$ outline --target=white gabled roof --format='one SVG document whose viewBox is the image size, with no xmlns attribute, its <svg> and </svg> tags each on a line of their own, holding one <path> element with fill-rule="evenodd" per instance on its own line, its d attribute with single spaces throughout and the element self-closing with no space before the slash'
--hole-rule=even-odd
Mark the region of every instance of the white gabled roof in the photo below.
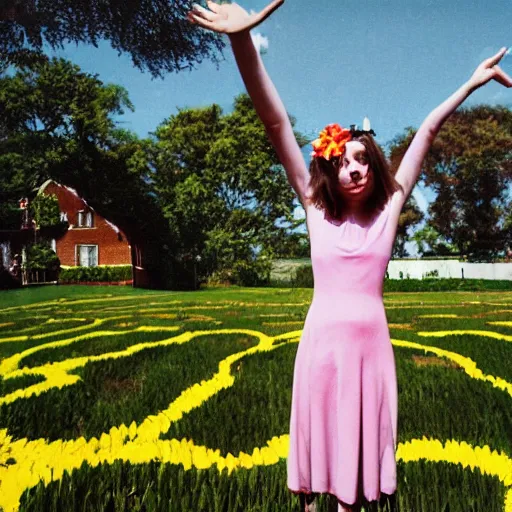
<svg viewBox="0 0 512 512">
<path fill-rule="evenodd" d="M 50 183 L 54 183 L 59 186 L 64 188 L 74 195 L 82 201 L 83 201 L 88 208 L 94 212 L 96 211 L 89 205 L 86 200 L 79 195 L 76 190 L 70 187 L 61 184 L 51 179 L 47 179 L 39 188 L 37 194 L 43 193 L 46 188 Z M 118 234 L 122 231 L 114 224 L 105 218 L 104 217 L 105 222 Z"/>
</svg>

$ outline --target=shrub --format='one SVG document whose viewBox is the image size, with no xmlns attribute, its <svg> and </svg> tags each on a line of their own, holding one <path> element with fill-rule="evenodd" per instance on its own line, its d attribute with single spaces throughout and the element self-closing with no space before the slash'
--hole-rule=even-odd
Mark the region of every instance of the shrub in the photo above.
<svg viewBox="0 0 512 512">
<path fill-rule="evenodd" d="M 497 290 L 512 290 L 512 281 L 508 280 L 461 279 L 455 278 L 439 278 L 434 276 L 423 279 L 413 279 L 407 276 L 404 280 L 403 272 L 400 279 L 384 279 L 384 292 L 406 292 L 429 291 L 474 291 Z M 303 265 L 298 268 L 290 281 L 273 281 L 271 286 L 288 287 L 313 288 L 314 282 L 312 269 L 312 265 Z M 435 274 L 436 270 L 431 273 Z"/>
<path fill-rule="evenodd" d="M 208 279 L 208 285 L 223 285 L 254 286 L 268 286 L 270 282 L 271 263 L 269 259 L 265 258 L 258 258 L 252 261 L 241 260 L 236 261 L 231 268 L 220 269 L 213 272 Z"/>
<path fill-rule="evenodd" d="M 121 266 L 104 266 L 86 267 L 80 266 L 63 269 L 60 275 L 59 282 L 62 283 L 73 283 L 96 282 L 114 282 L 130 280 L 132 279 L 132 267 L 129 265 L 123 265 Z"/>
<path fill-rule="evenodd" d="M 292 280 L 293 287 L 313 288 L 314 284 L 313 274 L 311 265 L 306 265 L 304 266 L 298 267 L 296 271 Z"/>
<path fill-rule="evenodd" d="M 29 271 L 36 271 L 41 270 L 45 271 L 49 270 L 56 271 L 60 266 L 60 261 L 56 254 L 48 244 L 43 242 L 43 243 L 32 244 L 27 251 L 26 260 L 24 264 L 24 268 Z"/>
</svg>

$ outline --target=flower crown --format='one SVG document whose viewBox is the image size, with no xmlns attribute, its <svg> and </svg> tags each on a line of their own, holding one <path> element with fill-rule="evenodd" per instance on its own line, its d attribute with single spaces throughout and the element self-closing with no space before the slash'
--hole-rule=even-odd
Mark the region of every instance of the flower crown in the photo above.
<svg viewBox="0 0 512 512">
<path fill-rule="evenodd" d="M 342 154 L 346 143 L 356 137 L 365 134 L 369 134 L 376 135 L 374 131 L 370 127 L 370 123 L 369 119 L 365 117 L 362 130 L 358 129 L 357 125 L 351 125 L 349 129 L 343 128 L 338 124 L 335 123 L 327 125 L 320 133 L 320 137 L 313 141 L 312 144 L 314 151 L 310 154 L 315 158 L 321 157 L 327 160 Z"/>
</svg>

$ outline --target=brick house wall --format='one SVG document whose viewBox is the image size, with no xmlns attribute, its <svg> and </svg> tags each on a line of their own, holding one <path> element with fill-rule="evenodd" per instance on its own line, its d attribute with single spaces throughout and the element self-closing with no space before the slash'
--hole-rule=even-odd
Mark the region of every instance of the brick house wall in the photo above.
<svg viewBox="0 0 512 512">
<path fill-rule="evenodd" d="M 69 223 L 69 228 L 65 235 L 56 241 L 55 249 L 62 266 L 91 265 L 132 265 L 131 250 L 125 235 L 119 229 L 96 212 L 72 189 L 49 180 L 40 189 L 39 193 L 56 196 L 59 203 L 60 211 L 66 215 Z"/>
</svg>

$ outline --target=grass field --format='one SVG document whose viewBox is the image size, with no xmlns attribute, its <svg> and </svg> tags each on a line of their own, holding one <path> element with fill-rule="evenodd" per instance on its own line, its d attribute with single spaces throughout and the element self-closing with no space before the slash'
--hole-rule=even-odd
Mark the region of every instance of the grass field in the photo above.
<svg viewBox="0 0 512 512">
<path fill-rule="evenodd" d="M 5 511 L 119 511 L 123 510 L 216 511 L 298 511 L 298 500 L 286 489 L 286 463 L 293 363 L 305 316 L 312 298 L 312 289 L 221 288 L 188 293 L 136 290 L 130 288 L 64 286 L 0 292 L 0 507 Z M 397 502 L 399 511 L 512 512 L 512 292 L 386 294 L 384 299 L 396 361 L 399 395 L 397 468 L 398 482 Z M 321 497 L 319 512 L 327 511 L 327 497 Z M 386 510 L 374 503 L 364 510 Z"/>
</svg>

